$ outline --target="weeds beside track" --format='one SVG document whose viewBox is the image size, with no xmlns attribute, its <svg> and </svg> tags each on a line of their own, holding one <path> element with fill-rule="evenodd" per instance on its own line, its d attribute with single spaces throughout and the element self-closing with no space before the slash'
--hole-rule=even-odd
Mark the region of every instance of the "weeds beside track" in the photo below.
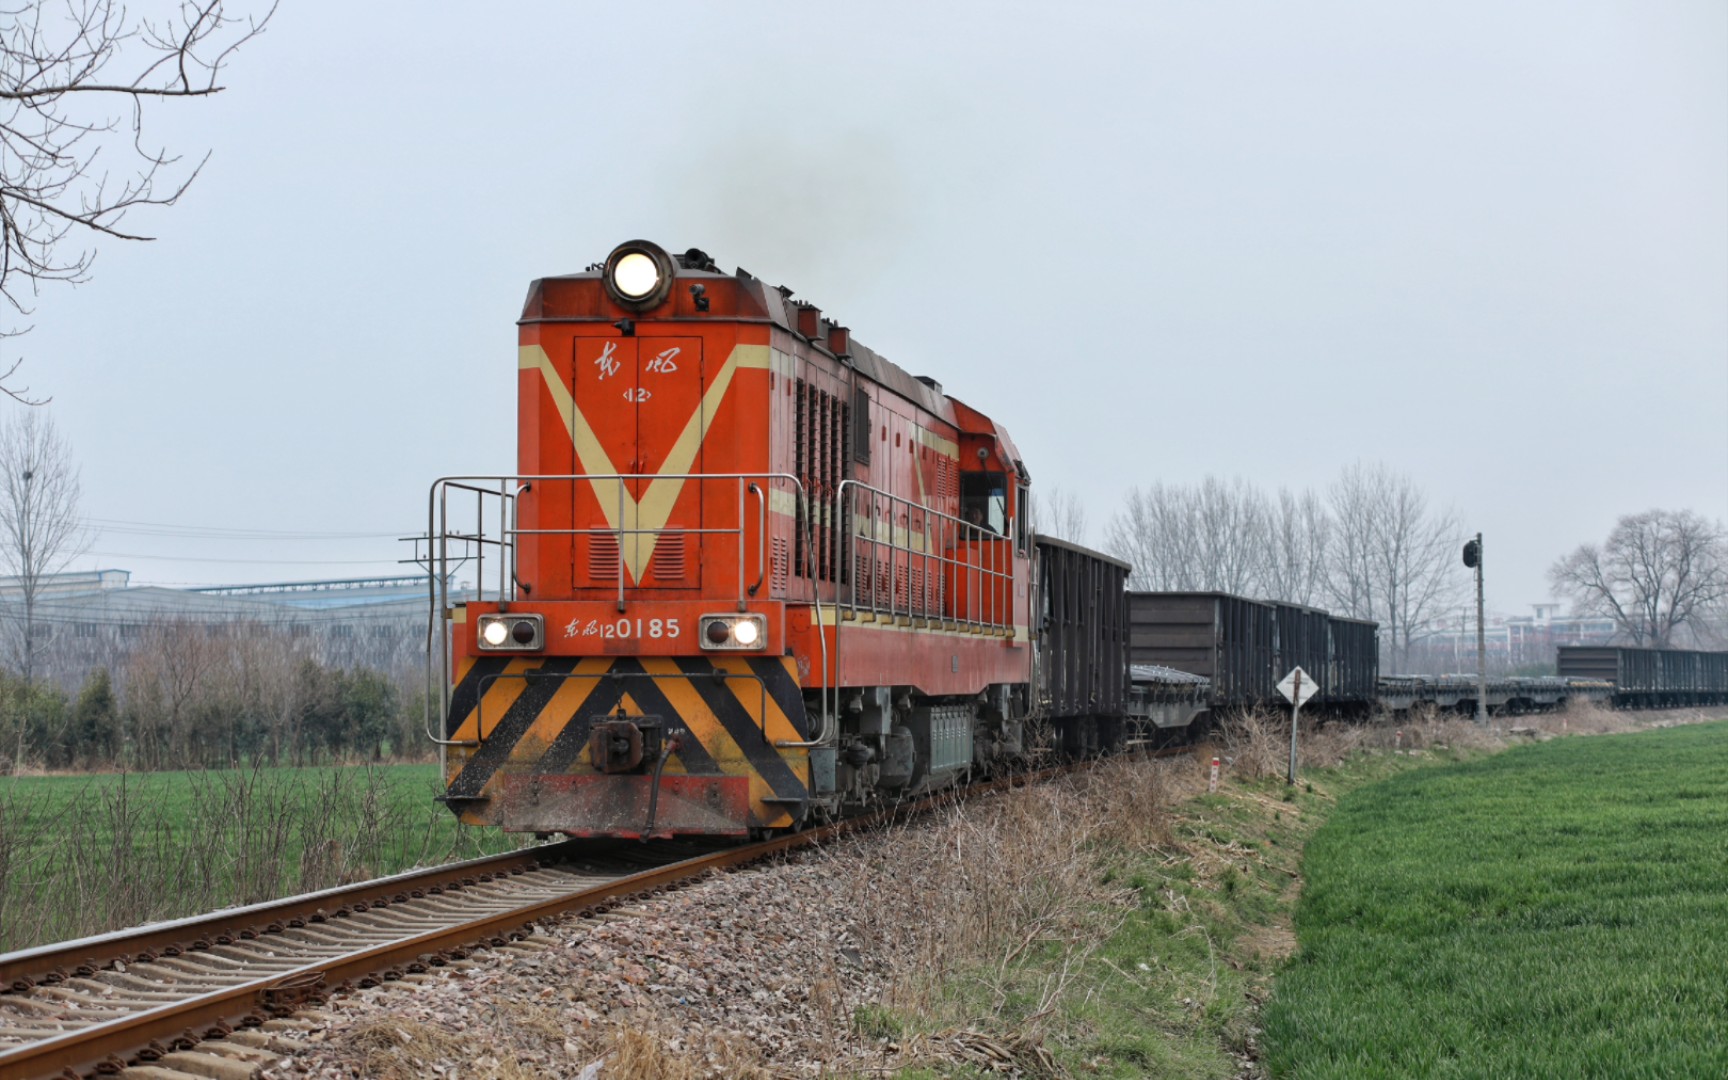
<svg viewBox="0 0 1728 1080">
<path fill-rule="evenodd" d="M 0 952 L 289 895 L 518 847 L 523 838 L 461 827 L 432 797 L 438 791 L 435 765 L 239 769 L 196 772 L 0 778 Z"/>
</svg>

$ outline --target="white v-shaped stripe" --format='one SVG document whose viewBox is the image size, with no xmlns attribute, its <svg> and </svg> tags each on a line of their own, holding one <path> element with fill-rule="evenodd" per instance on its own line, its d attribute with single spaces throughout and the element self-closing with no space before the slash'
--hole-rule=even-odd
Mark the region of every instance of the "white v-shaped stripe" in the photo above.
<svg viewBox="0 0 1728 1080">
<path fill-rule="evenodd" d="M 541 345 L 528 345 L 519 347 L 519 369 L 538 369 L 571 437 L 581 472 L 587 474 L 609 528 L 648 531 L 628 538 L 620 551 L 630 578 L 638 583 L 677 501 L 707 431 L 708 420 L 715 415 L 738 369 L 769 369 L 772 349 L 765 345 L 735 345 L 708 388 L 638 502 L 619 480 L 596 479 L 619 473 L 587 420 L 575 403 L 571 389 L 560 376 Z"/>
</svg>

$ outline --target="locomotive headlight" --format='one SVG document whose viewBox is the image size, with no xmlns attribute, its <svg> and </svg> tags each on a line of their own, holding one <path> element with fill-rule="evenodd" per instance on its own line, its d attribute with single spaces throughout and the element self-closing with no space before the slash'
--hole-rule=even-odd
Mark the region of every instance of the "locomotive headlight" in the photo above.
<svg viewBox="0 0 1728 1080">
<path fill-rule="evenodd" d="M 660 277 L 658 268 L 649 256 L 640 252 L 630 252 L 622 257 L 612 270 L 612 283 L 619 293 L 630 299 L 638 300 L 650 295 L 658 284 Z"/>
<path fill-rule="evenodd" d="M 670 293 L 674 271 L 674 262 L 664 250 L 648 241 L 629 241 L 614 249 L 603 265 L 602 280 L 609 295 L 618 305 L 641 312 L 664 302 Z"/>
<path fill-rule="evenodd" d="M 490 614 L 479 616 L 477 631 L 478 646 L 483 651 L 538 651 L 544 647 L 544 627 L 543 616 L 536 614 Z"/>
<path fill-rule="evenodd" d="M 764 616 L 753 614 L 715 614 L 701 616 L 698 639 L 704 649 L 717 650 L 753 650 L 763 646 L 766 636 L 766 620 Z"/>
</svg>

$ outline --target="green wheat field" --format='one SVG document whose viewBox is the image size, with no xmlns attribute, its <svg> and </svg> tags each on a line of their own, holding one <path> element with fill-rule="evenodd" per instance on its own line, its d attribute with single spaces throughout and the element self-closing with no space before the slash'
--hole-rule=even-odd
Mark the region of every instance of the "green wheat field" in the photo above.
<svg viewBox="0 0 1728 1080">
<path fill-rule="evenodd" d="M 1300 952 L 1277 983 L 1263 1019 L 1268 1060 L 1275 1076 L 1315 1078 L 1432 1077 L 1728 1077 L 1728 724 L 1716 723 L 1628 735 L 1559 739 L 1448 767 L 1409 772 L 1347 795 L 1304 854 L 1305 891 L 1295 916 Z"/>
</svg>

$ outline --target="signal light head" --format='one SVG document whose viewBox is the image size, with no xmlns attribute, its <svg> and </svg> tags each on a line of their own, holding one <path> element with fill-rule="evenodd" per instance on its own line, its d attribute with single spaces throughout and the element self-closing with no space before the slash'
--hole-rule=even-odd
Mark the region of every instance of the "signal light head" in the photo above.
<svg viewBox="0 0 1728 1080">
<path fill-rule="evenodd" d="M 604 264 L 603 281 L 608 293 L 615 302 L 629 309 L 639 311 L 658 305 L 669 295 L 674 274 L 674 264 L 665 251 L 650 242 L 638 240 L 627 242 L 614 249 Z"/>
<path fill-rule="evenodd" d="M 544 648 L 544 631 L 543 616 L 536 614 L 491 614 L 478 617 L 477 642 L 481 651 L 536 651 Z"/>
<path fill-rule="evenodd" d="M 711 650 L 745 651 L 759 649 L 766 643 L 766 618 L 758 614 L 715 614 L 701 616 L 699 638 L 703 648 Z"/>
</svg>

